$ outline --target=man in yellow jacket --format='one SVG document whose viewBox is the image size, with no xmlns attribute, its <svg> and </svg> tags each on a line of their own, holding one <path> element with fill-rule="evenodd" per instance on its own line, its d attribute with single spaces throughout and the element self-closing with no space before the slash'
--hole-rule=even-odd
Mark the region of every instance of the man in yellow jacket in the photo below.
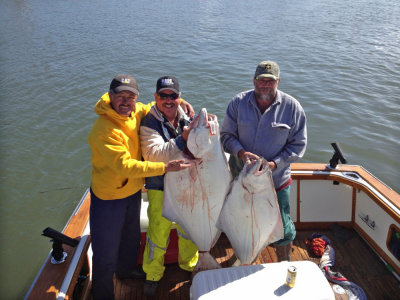
<svg viewBox="0 0 400 300">
<path fill-rule="evenodd" d="M 99 115 L 93 126 L 88 139 L 91 150 L 92 173 L 91 192 L 90 222 L 93 256 L 93 274 L 92 291 L 93 299 L 114 299 L 113 273 L 119 278 L 145 279 L 145 274 L 141 268 L 136 267 L 140 244 L 140 222 L 141 192 L 144 182 L 144 177 L 161 175 L 169 171 L 178 171 L 188 167 L 183 160 L 174 160 L 167 163 L 142 161 L 138 130 L 141 121 L 151 108 L 151 104 L 146 105 L 136 102 L 139 92 L 137 82 L 132 76 L 120 74 L 112 80 L 109 91 L 102 96 L 95 106 L 95 112 Z"/>
</svg>

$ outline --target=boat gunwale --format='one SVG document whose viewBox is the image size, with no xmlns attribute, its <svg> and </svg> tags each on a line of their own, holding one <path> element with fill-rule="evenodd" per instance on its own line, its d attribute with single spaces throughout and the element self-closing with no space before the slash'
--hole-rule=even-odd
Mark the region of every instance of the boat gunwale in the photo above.
<svg viewBox="0 0 400 300">
<path fill-rule="evenodd" d="M 320 176 L 321 179 L 326 179 L 331 180 L 334 178 L 340 179 L 340 182 L 345 183 L 357 188 L 361 189 L 374 199 L 376 203 L 386 210 L 393 218 L 398 219 L 400 216 L 400 195 L 395 191 L 382 182 L 376 177 L 359 165 L 338 165 L 338 168 L 334 169 L 328 168 L 326 164 L 310 163 L 293 163 L 291 165 L 292 175 L 293 179 L 310 180 L 315 180 L 316 176 Z M 364 182 L 352 178 L 345 173 L 352 172 L 357 174 L 362 178 Z M 313 172 L 311 173 L 300 173 L 303 171 Z M 396 208 L 391 208 L 391 204 Z"/>
<path fill-rule="evenodd" d="M 67 253 L 67 257 L 64 263 L 55 265 L 50 263 L 52 250 L 51 249 L 39 271 L 26 294 L 24 300 L 35 299 L 39 294 L 41 299 L 69 299 L 69 294 L 73 292 L 73 286 L 75 286 L 74 279 L 77 279 L 80 269 L 84 263 L 84 254 L 86 254 L 91 242 L 90 235 L 88 232 L 87 238 L 84 238 L 84 244 L 81 243 L 84 233 L 86 227 L 88 227 L 89 219 L 90 195 L 89 187 L 85 192 L 66 224 L 62 232 L 64 234 L 72 238 L 79 239 L 79 243 L 76 248 L 63 244 L 63 250 Z M 56 274 L 60 272 L 60 268 L 65 276 L 61 277 L 46 275 L 46 272 Z M 71 273 L 72 272 L 69 282 L 65 281 L 66 274 Z M 44 287 L 45 285 L 50 288 L 48 290 L 40 291 L 40 287 Z M 63 287 L 67 294 L 61 295 L 65 292 L 60 289 Z M 55 297 L 50 296 L 54 293 Z M 76 268 L 71 271 L 70 268 Z"/>
<path fill-rule="evenodd" d="M 352 219 L 348 222 L 335 222 L 341 225 L 348 227 L 352 227 L 370 246 L 381 260 L 388 264 L 394 269 L 396 273 L 400 274 L 400 268 L 386 252 L 380 245 L 376 243 L 372 237 L 359 225 L 355 222 L 355 203 L 356 199 L 355 195 L 356 189 L 363 190 L 371 200 L 375 202 L 380 207 L 396 222 L 400 223 L 400 195 L 382 182 L 362 167 L 357 165 L 340 165 L 335 169 L 329 169 L 327 165 L 321 164 L 296 163 L 292 165 L 292 178 L 299 181 L 304 180 L 314 180 L 318 179 L 336 181 L 349 185 L 353 188 L 353 196 Z M 333 222 L 301 222 L 299 221 L 294 224 L 301 229 L 309 228 L 322 227 L 327 228 Z M 355 179 L 344 173 L 351 172 L 357 174 L 361 179 Z M 385 245 L 390 252 L 387 240 Z M 299 206 L 299 198 L 297 202 Z"/>
<path fill-rule="evenodd" d="M 291 166 L 293 179 L 298 181 L 298 190 L 301 180 L 316 180 L 320 179 L 324 180 L 337 181 L 352 187 L 353 208 L 354 212 L 355 195 L 357 189 L 362 190 L 387 213 L 393 217 L 396 221 L 400 222 L 400 214 L 398 212 L 400 208 L 400 195 L 383 183 L 377 178 L 360 166 L 356 165 L 340 165 L 335 169 L 328 168 L 326 164 L 316 163 L 292 163 Z M 84 229 L 88 224 L 89 220 L 90 192 L 88 188 L 78 204 L 63 230 L 63 233 L 73 237 L 78 231 L 80 239 L 84 234 Z M 338 222 L 347 227 L 351 227 L 357 231 L 361 237 L 369 243 L 380 259 L 385 258 L 387 262 L 387 256 L 382 250 L 355 221 L 354 213 L 353 211 L 352 220 L 348 222 Z M 79 255 L 77 269 L 83 266 L 85 256 L 87 259 L 87 252 L 90 242 L 90 232 L 82 252 L 78 254 L 77 249 L 67 246 L 65 250 L 69 253 L 69 260 L 67 262 L 68 267 L 63 268 L 63 275 L 67 274 L 75 255 Z M 48 267 L 51 256 L 51 250 L 50 252 L 28 291 L 24 299 L 29 300 L 36 284 L 38 284 L 40 278 L 43 273 L 48 271 Z M 58 284 L 53 286 L 53 291 L 43 290 L 42 293 L 48 299 L 54 299 L 53 295 L 61 291 L 61 287 L 64 283 L 65 276 Z M 326 227 L 333 222 L 300 222 L 295 222 L 299 228 L 304 228 L 321 225 Z M 75 283 L 70 282 L 65 299 L 71 299 Z M 75 269 L 70 281 L 77 281 L 76 280 L 80 270 Z M 395 206 L 395 210 L 383 201 L 384 198 Z M 77 216 L 82 218 L 82 214 L 86 214 L 83 223 L 82 220 L 76 222 Z M 90 281 L 88 285 L 86 282 L 86 289 L 90 289 Z M 354 177 L 350 174 L 357 174 L 360 178 Z M 299 198 L 296 203 L 299 205 Z M 397 267 L 394 269 L 399 272 Z"/>
</svg>

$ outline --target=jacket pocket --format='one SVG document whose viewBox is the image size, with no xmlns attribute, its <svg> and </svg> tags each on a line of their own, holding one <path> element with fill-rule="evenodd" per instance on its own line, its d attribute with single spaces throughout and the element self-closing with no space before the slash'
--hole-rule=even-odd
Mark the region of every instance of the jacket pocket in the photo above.
<svg viewBox="0 0 400 300">
<path fill-rule="evenodd" d="M 283 146 L 284 145 L 285 145 L 288 138 L 291 127 L 288 125 L 284 123 L 271 122 L 272 132 L 271 142 L 274 144 Z"/>
</svg>

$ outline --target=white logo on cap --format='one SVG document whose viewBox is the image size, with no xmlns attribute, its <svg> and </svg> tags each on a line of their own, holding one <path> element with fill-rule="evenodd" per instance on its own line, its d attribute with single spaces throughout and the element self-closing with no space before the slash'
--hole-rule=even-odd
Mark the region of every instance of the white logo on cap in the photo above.
<svg viewBox="0 0 400 300">
<path fill-rule="evenodd" d="M 173 85 L 173 80 L 169 78 L 165 79 L 162 79 L 162 84 L 165 85 Z"/>
<path fill-rule="evenodd" d="M 121 81 L 121 83 L 128 84 L 130 83 L 130 79 L 128 78 L 122 78 Z"/>
</svg>

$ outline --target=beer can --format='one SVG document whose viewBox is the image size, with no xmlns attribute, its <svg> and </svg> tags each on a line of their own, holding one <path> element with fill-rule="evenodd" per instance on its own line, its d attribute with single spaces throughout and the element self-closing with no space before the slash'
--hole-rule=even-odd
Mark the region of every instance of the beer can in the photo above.
<svg viewBox="0 0 400 300">
<path fill-rule="evenodd" d="M 297 273 L 297 268 L 294 266 L 289 266 L 287 271 L 286 284 L 288 286 L 291 288 L 294 287 Z"/>
</svg>

